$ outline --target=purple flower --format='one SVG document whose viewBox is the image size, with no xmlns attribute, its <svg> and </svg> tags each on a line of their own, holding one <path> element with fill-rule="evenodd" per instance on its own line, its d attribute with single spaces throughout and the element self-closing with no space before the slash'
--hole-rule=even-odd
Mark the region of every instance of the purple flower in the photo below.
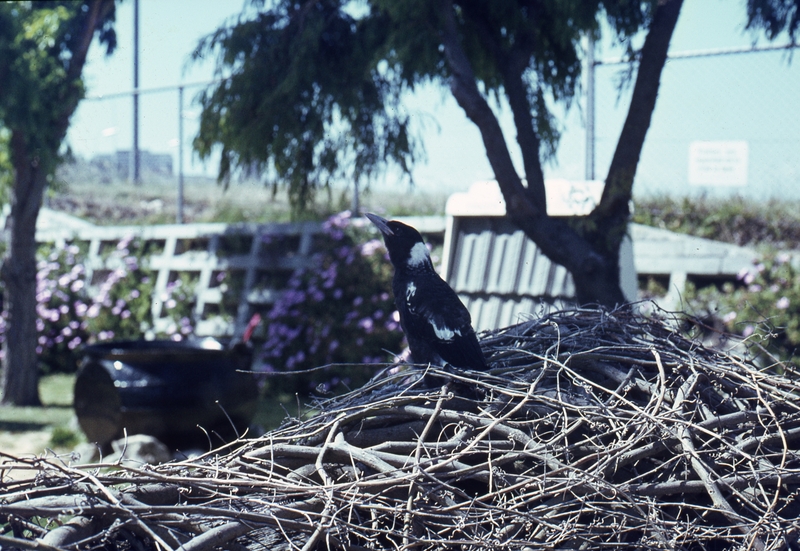
<svg viewBox="0 0 800 551">
<path fill-rule="evenodd" d="M 726 314 L 722 317 L 722 321 L 725 323 L 729 323 L 736 319 L 737 315 L 737 311 L 733 311 Z"/>
<path fill-rule="evenodd" d="M 736 277 L 737 277 L 738 280 L 742 280 L 747 276 L 749 272 L 749 268 L 745 267 L 740 269 Z"/>
<path fill-rule="evenodd" d="M 782 296 L 776 303 L 776 308 L 782 310 L 787 309 L 790 305 L 790 301 L 786 296 Z"/>
<path fill-rule="evenodd" d="M 371 256 L 383 248 L 383 242 L 379 239 L 373 239 L 368 241 L 361 245 L 360 250 L 362 256 Z"/>
<path fill-rule="evenodd" d="M 329 217 L 323 225 L 324 230 L 343 229 L 347 228 L 350 224 L 352 217 L 351 211 L 347 210 Z"/>
<path fill-rule="evenodd" d="M 97 317 L 100 313 L 100 304 L 96 303 L 90 306 L 86 312 L 86 317 L 92 319 Z"/>
</svg>

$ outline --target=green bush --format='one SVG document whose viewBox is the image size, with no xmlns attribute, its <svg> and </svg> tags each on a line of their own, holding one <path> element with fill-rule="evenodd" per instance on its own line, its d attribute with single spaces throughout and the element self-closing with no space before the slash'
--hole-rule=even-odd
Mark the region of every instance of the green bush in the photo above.
<svg viewBox="0 0 800 551">
<path fill-rule="evenodd" d="M 800 204 L 796 201 L 752 201 L 737 197 L 725 199 L 659 197 L 636 201 L 633 222 L 753 248 L 762 251 L 762 258 L 740 273 L 736 282 L 728 282 L 721 285 L 710 285 L 699 289 L 689 282 L 683 296 L 686 311 L 692 316 L 701 318 L 716 328 L 747 339 L 747 343 L 758 344 L 753 350 L 762 350 L 782 360 L 797 363 L 800 359 L 800 278 L 797 264 L 792 264 L 787 253 L 776 253 L 775 249 L 800 249 Z M 659 294 L 654 286 L 647 290 Z"/>
<path fill-rule="evenodd" d="M 173 321 L 166 332 L 159 333 L 154 330 L 151 313 L 151 298 L 155 291 L 155 278 L 141 263 L 147 252 L 140 241 L 131 238 L 122 240 L 106 259 L 112 269 L 99 274 L 101 281 L 97 287 L 90 290 L 86 282 L 85 252 L 73 244 L 62 246 L 44 245 L 40 248 L 37 277 L 37 320 L 38 340 L 37 351 L 43 372 L 72 372 L 76 370 L 81 345 L 113 339 L 139 339 L 146 335 L 180 339 L 192 332 L 193 324 L 191 320 L 192 296 L 191 286 L 181 279 L 169 284 L 166 294 L 162 298 L 165 312 Z M 5 337 L 5 321 L 0 318 L 0 341 Z"/>
<path fill-rule="evenodd" d="M 80 441 L 80 435 L 73 430 L 64 426 L 57 426 L 52 429 L 49 444 L 49 446 L 59 449 L 70 449 L 75 447 Z"/>
<path fill-rule="evenodd" d="M 740 273 L 736 284 L 730 282 L 723 284 L 722 289 L 711 287 L 699 290 L 689 286 L 686 297 L 691 311 L 696 314 L 715 317 L 728 332 L 761 344 L 766 351 L 782 360 L 800 365 L 800 272 L 785 252 L 765 256 Z"/>
<path fill-rule="evenodd" d="M 352 220 L 349 211 L 329 218 L 324 226 L 313 262 L 292 274 L 285 291 L 266 317 L 269 321 L 259 363 L 264 372 L 305 372 L 299 377 L 269 377 L 270 385 L 280 386 L 279 390 L 306 394 L 314 390 L 337 391 L 361 385 L 373 375 L 378 364 L 390 360 L 392 352 L 400 352 L 403 336 L 391 293 L 392 270 L 381 241 L 358 222 Z M 332 366 L 322 370 L 313 370 L 319 366 Z"/>
<path fill-rule="evenodd" d="M 800 249 L 800 202 L 782 201 L 757 202 L 737 197 L 726 199 L 660 197 L 636 200 L 633 218 L 634 222 L 692 235 L 745 246 L 768 246 L 778 249 Z"/>
</svg>

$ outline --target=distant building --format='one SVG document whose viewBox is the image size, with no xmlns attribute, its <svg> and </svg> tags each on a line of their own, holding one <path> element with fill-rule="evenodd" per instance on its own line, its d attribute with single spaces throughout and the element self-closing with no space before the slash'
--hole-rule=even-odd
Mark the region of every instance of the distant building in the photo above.
<svg viewBox="0 0 800 551">
<path fill-rule="evenodd" d="M 128 150 L 120 150 L 112 154 L 97 155 L 90 160 L 91 165 L 101 170 L 105 175 L 114 177 L 118 179 L 127 179 L 131 173 L 132 152 Z M 164 153 L 154 153 L 144 150 L 140 150 L 140 168 L 142 176 L 158 176 L 171 177 L 173 173 L 173 160 L 172 155 Z"/>
</svg>

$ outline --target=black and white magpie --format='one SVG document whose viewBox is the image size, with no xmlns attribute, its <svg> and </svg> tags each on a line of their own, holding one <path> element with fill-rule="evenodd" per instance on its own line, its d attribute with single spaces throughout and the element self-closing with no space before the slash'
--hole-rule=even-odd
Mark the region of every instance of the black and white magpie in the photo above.
<svg viewBox="0 0 800 551">
<path fill-rule="evenodd" d="M 394 220 L 390 221 L 369 212 L 367 217 L 381 232 L 395 271 L 392 285 L 401 325 L 406 336 L 414 363 L 441 365 L 445 363 L 457 367 L 481 370 L 487 369 L 487 365 L 472 325 L 469 312 L 452 289 L 434 270 L 428 250 L 420 234 L 415 228 Z"/>
</svg>

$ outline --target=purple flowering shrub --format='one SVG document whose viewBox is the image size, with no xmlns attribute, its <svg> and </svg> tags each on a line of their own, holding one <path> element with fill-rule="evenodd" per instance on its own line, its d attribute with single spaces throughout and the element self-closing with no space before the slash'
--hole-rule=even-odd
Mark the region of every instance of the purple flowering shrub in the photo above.
<svg viewBox="0 0 800 551">
<path fill-rule="evenodd" d="M 737 284 L 725 283 L 720 291 L 710 287 L 697 291 L 690 289 L 689 298 L 694 310 L 712 313 L 728 332 L 752 340 L 782 359 L 800 365 L 800 271 L 786 252 L 754 261 L 753 265 L 739 272 Z"/>
<path fill-rule="evenodd" d="M 37 350 L 41 366 L 47 371 L 73 371 L 77 368 L 80 346 L 112 339 L 138 339 L 153 331 L 151 311 L 151 297 L 154 291 L 155 277 L 140 265 L 139 259 L 145 252 L 142 245 L 131 238 L 122 240 L 108 256 L 107 261 L 111 269 L 97 274 L 97 284 L 89 288 L 86 280 L 85 251 L 73 244 L 62 247 L 47 245 L 40 248 L 37 269 L 37 325 L 38 337 Z M 167 314 L 179 321 L 172 332 L 156 336 L 180 338 L 191 332 L 191 324 L 184 321 L 190 318 L 192 303 L 182 300 L 180 280 L 168 289 L 168 296 L 164 297 Z M 4 337 L 5 319 L 0 321 L 0 339 Z"/>
<path fill-rule="evenodd" d="M 373 364 L 391 361 L 391 354 L 401 351 L 403 336 L 391 293 L 392 268 L 385 256 L 385 250 L 381 241 L 348 211 L 329 218 L 314 248 L 318 251 L 310 265 L 297 270 L 290 278 L 286 289 L 266 317 L 266 338 L 260 356 L 262 370 L 288 372 L 330 366 L 323 370 L 315 370 L 294 378 L 270 377 L 268 383 L 284 390 L 306 394 L 315 389 L 325 392 L 359 386 L 368 380 L 379 367 Z"/>
</svg>

